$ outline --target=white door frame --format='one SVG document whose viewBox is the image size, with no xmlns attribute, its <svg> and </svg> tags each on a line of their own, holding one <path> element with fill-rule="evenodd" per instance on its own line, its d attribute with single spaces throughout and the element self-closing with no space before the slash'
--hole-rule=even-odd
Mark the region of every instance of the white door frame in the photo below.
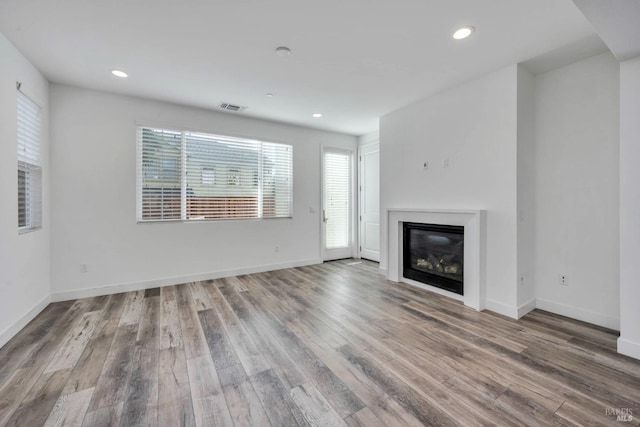
<svg viewBox="0 0 640 427">
<path fill-rule="evenodd" d="M 358 250 L 357 253 L 358 258 L 361 258 L 366 250 L 363 250 L 363 239 L 365 235 L 363 231 L 364 226 L 363 217 L 363 210 L 364 206 L 363 202 L 365 185 L 363 162 L 363 151 L 372 147 L 375 146 L 379 156 L 380 150 L 380 145 L 379 140 L 376 139 L 359 146 L 358 151 L 357 165 L 358 167 L 358 181 L 357 190 L 358 208 L 356 220 L 358 234 L 357 243 L 356 245 Z M 365 254 L 365 258 L 374 260 L 379 262 L 379 250 L 376 258 L 373 253 Z M 381 229 L 377 238 L 381 239 Z M 379 177 L 379 169 L 378 171 L 378 179 Z M 379 201 L 379 194 L 378 196 L 378 203 Z"/>
<path fill-rule="evenodd" d="M 354 187 L 357 180 L 354 179 L 354 150 L 347 148 L 325 146 L 321 146 L 321 178 L 320 183 L 321 189 L 320 194 L 321 198 L 320 209 L 320 219 L 321 237 L 320 241 L 321 249 L 321 257 L 323 261 L 352 257 L 357 253 L 355 249 L 354 228 L 355 217 L 354 213 L 357 212 L 355 209 L 357 203 L 354 203 Z M 349 177 L 350 181 L 349 190 L 349 233 L 348 240 L 349 244 L 348 248 L 343 249 L 331 250 L 326 250 L 326 230 L 324 218 L 325 218 L 325 193 L 324 189 L 325 183 L 325 152 L 335 152 L 348 154 L 350 157 L 350 170 Z"/>
</svg>

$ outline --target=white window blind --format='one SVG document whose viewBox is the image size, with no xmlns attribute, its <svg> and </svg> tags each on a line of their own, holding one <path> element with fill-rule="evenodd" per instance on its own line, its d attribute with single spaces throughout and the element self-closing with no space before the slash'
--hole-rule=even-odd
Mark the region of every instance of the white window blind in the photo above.
<svg viewBox="0 0 640 427">
<path fill-rule="evenodd" d="M 325 152 L 325 201 L 327 222 L 326 225 L 326 248 L 330 249 L 335 248 L 341 248 L 349 246 L 350 191 L 350 169 L 351 159 L 350 154 L 341 152 Z"/>
<path fill-rule="evenodd" d="M 288 145 L 195 132 L 165 130 L 139 126 L 137 130 L 138 166 L 138 221 L 236 219 L 288 217 L 292 216 L 292 147 Z"/>
<path fill-rule="evenodd" d="M 17 94 L 17 171 L 18 193 L 18 228 L 21 233 L 42 228 L 42 182 L 41 159 L 41 110 L 39 106 L 18 89 Z"/>
<path fill-rule="evenodd" d="M 262 150 L 263 155 L 262 170 L 262 211 L 264 217 L 285 217 L 291 215 L 292 207 L 292 166 L 293 162 L 292 151 L 292 147 L 288 145 L 271 143 L 263 143 Z"/>
<path fill-rule="evenodd" d="M 186 132 L 186 155 L 187 206 L 186 219 L 195 219 L 259 218 L 259 199 L 260 141 L 240 140 L 199 133 Z M 211 184 L 202 184 L 202 177 L 203 169 L 214 168 L 216 172 L 216 181 Z"/>
<path fill-rule="evenodd" d="M 138 219 L 143 220 L 162 220 L 181 219 L 181 189 L 182 161 L 181 157 L 182 149 L 182 133 L 173 131 L 144 128 L 138 128 L 138 138 L 141 143 L 138 146 Z"/>
</svg>

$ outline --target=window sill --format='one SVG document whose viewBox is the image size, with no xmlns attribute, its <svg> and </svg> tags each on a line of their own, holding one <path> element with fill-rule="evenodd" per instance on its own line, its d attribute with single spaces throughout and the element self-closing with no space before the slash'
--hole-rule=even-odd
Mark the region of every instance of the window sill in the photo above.
<svg viewBox="0 0 640 427">
<path fill-rule="evenodd" d="M 163 223 L 165 224 L 170 223 L 191 224 L 189 223 L 197 224 L 208 223 L 231 222 L 255 222 L 260 221 L 283 220 L 293 220 L 293 215 L 288 217 L 259 218 L 236 218 L 214 219 L 193 219 L 187 220 L 177 219 L 169 220 L 171 219 L 157 220 L 137 220 L 136 223 L 139 224 L 154 224 Z"/>
<path fill-rule="evenodd" d="M 27 234 L 40 230 L 42 230 L 42 226 L 38 227 L 29 227 L 31 228 L 24 227 L 20 227 L 18 230 L 18 234 L 20 235 Z"/>
</svg>

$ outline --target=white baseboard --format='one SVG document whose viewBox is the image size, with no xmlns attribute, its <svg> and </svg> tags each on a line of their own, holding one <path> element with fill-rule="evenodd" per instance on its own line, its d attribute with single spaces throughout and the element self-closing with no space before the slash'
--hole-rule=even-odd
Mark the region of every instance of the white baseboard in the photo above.
<svg viewBox="0 0 640 427">
<path fill-rule="evenodd" d="M 619 337 L 617 341 L 617 349 L 618 353 L 640 360 L 640 343 L 635 342 L 622 338 L 624 337 Z"/>
<path fill-rule="evenodd" d="M 113 294 L 117 293 L 135 291 L 158 287 L 168 286 L 190 282 L 208 280 L 241 275 L 312 265 L 322 263 L 322 260 L 318 258 L 293 261 L 276 264 L 262 265 L 230 270 L 224 270 L 192 275 L 181 276 L 120 284 L 111 285 L 67 291 L 58 292 L 51 294 L 51 300 L 55 302 Z"/>
<path fill-rule="evenodd" d="M 618 331 L 620 330 L 620 319 L 580 308 L 548 300 L 537 298 L 536 301 L 536 308 L 582 321 Z"/>
<path fill-rule="evenodd" d="M 379 267 L 378 272 L 379 274 L 384 276 L 387 277 L 388 273 L 388 269 Z"/>
<path fill-rule="evenodd" d="M 51 296 L 47 296 L 38 303 L 26 313 L 16 322 L 12 325 L 0 333 L 0 348 L 2 347 L 21 330 L 43 310 L 44 310 L 51 301 Z"/>
<path fill-rule="evenodd" d="M 494 312 L 514 319 L 518 319 L 518 308 L 514 306 L 507 305 L 487 298 L 486 301 L 486 309 Z"/>
<path fill-rule="evenodd" d="M 533 299 L 524 304 L 519 306 L 517 311 L 518 319 L 522 318 L 524 316 L 528 313 L 532 311 L 536 308 L 536 301 L 537 300 Z"/>
</svg>

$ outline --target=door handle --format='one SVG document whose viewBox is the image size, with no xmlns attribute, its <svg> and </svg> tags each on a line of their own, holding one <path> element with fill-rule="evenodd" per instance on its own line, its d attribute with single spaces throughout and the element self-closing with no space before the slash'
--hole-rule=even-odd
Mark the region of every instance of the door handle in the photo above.
<svg viewBox="0 0 640 427">
<path fill-rule="evenodd" d="M 325 209 L 323 209 L 323 216 L 322 221 L 326 223 L 328 220 L 328 218 L 327 218 Z"/>
</svg>

